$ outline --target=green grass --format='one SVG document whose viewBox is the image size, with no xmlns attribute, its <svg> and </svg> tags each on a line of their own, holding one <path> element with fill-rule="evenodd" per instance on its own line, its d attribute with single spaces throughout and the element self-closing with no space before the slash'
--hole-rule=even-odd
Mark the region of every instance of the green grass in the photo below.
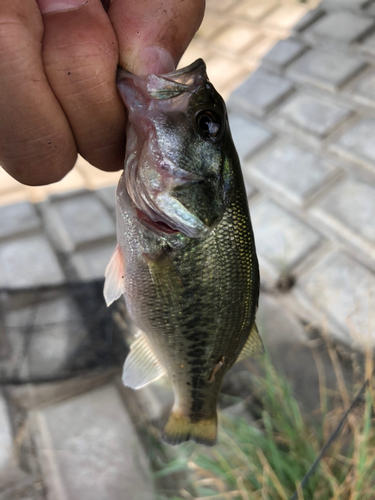
<svg viewBox="0 0 375 500">
<path fill-rule="evenodd" d="M 190 443 L 172 449 L 173 457 L 159 466 L 158 477 L 189 470 L 189 478 L 178 491 L 162 493 L 157 499 L 188 499 L 279 500 L 288 500 L 296 488 L 341 418 L 354 396 L 347 393 L 339 369 L 337 374 L 341 397 L 333 409 L 328 412 L 327 391 L 321 386 L 322 403 L 320 417 L 313 421 L 309 416 L 303 415 L 287 381 L 275 371 L 269 358 L 265 357 L 263 364 L 264 376 L 252 376 L 258 411 L 257 426 L 250 425 L 245 419 L 221 415 L 220 420 L 218 444 L 212 448 L 207 448 Z M 375 443 L 374 392 L 370 387 L 365 394 L 364 400 L 353 410 L 339 437 L 320 463 L 303 494 L 299 492 L 299 499 L 374 500 L 375 496 Z M 373 371 L 368 368 L 367 373 Z"/>
</svg>

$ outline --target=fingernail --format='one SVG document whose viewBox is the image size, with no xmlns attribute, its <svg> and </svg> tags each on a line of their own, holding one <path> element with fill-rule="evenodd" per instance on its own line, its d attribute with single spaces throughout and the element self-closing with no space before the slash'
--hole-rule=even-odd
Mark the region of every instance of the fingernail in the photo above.
<svg viewBox="0 0 375 500">
<path fill-rule="evenodd" d="M 77 9 L 82 6 L 88 3 L 88 0 L 37 0 L 37 3 L 42 14 L 46 14 L 48 13 L 65 11 Z"/>
<path fill-rule="evenodd" d="M 136 62 L 134 70 L 136 75 L 153 74 L 161 74 L 170 72 L 175 70 L 175 64 L 172 55 L 166 50 L 160 47 L 156 46 L 149 46 L 141 51 Z"/>
</svg>

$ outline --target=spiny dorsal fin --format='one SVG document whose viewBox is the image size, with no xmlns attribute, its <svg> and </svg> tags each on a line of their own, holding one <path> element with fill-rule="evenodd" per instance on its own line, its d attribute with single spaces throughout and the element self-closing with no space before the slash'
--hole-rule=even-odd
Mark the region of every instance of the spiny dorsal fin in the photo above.
<svg viewBox="0 0 375 500">
<path fill-rule="evenodd" d="M 236 361 L 237 362 L 241 361 L 251 356 L 260 355 L 264 353 L 264 347 L 261 339 L 255 322 L 254 322 L 248 338 L 245 344 Z"/>
<path fill-rule="evenodd" d="M 131 343 L 130 352 L 125 361 L 122 379 L 125 385 L 134 389 L 138 389 L 159 378 L 166 372 L 155 356 L 149 343 L 145 335 L 141 331 L 140 334 L 132 344 Z"/>
<path fill-rule="evenodd" d="M 106 301 L 107 307 L 120 297 L 123 292 L 124 272 L 124 268 L 123 257 L 119 245 L 117 245 L 112 256 L 108 265 L 105 272 L 104 297 Z"/>
</svg>

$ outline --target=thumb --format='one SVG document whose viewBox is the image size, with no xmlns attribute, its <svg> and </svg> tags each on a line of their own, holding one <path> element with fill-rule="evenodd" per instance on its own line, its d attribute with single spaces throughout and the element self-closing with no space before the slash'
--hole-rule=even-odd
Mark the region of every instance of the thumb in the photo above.
<svg viewBox="0 0 375 500">
<path fill-rule="evenodd" d="M 173 71 L 200 25 L 203 17 L 205 4 L 205 0 L 145 0 L 141 1 L 127 0 L 112 0 L 108 13 L 117 36 L 119 48 L 119 65 L 135 74 L 162 73 Z"/>
</svg>

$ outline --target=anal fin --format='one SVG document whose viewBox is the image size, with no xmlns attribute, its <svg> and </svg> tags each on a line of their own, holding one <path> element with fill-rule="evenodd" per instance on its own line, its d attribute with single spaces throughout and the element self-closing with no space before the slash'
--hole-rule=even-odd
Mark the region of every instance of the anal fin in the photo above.
<svg viewBox="0 0 375 500">
<path fill-rule="evenodd" d="M 241 361 L 249 357 L 254 356 L 260 355 L 264 353 L 264 348 L 263 343 L 260 337 L 256 323 L 254 322 L 251 330 L 247 340 L 238 357 L 236 361 L 237 362 Z"/>
<path fill-rule="evenodd" d="M 114 301 L 120 297 L 123 292 L 124 272 L 124 264 L 123 257 L 119 245 L 117 245 L 106 269 L 105 273 L 104 296 L 107 306 L 111 305 Z"/>
<path fill-rule="evenodd" d="M 165 370 L 157 359 L 145 335 L 141 331 L 140 334 L 130 346 L 130 352 L 125 361 L 122 378 L 124 385 L 134 389 L 138 389 L 161 377 L 161 376 L 165 374 Z"/>
</svg>

